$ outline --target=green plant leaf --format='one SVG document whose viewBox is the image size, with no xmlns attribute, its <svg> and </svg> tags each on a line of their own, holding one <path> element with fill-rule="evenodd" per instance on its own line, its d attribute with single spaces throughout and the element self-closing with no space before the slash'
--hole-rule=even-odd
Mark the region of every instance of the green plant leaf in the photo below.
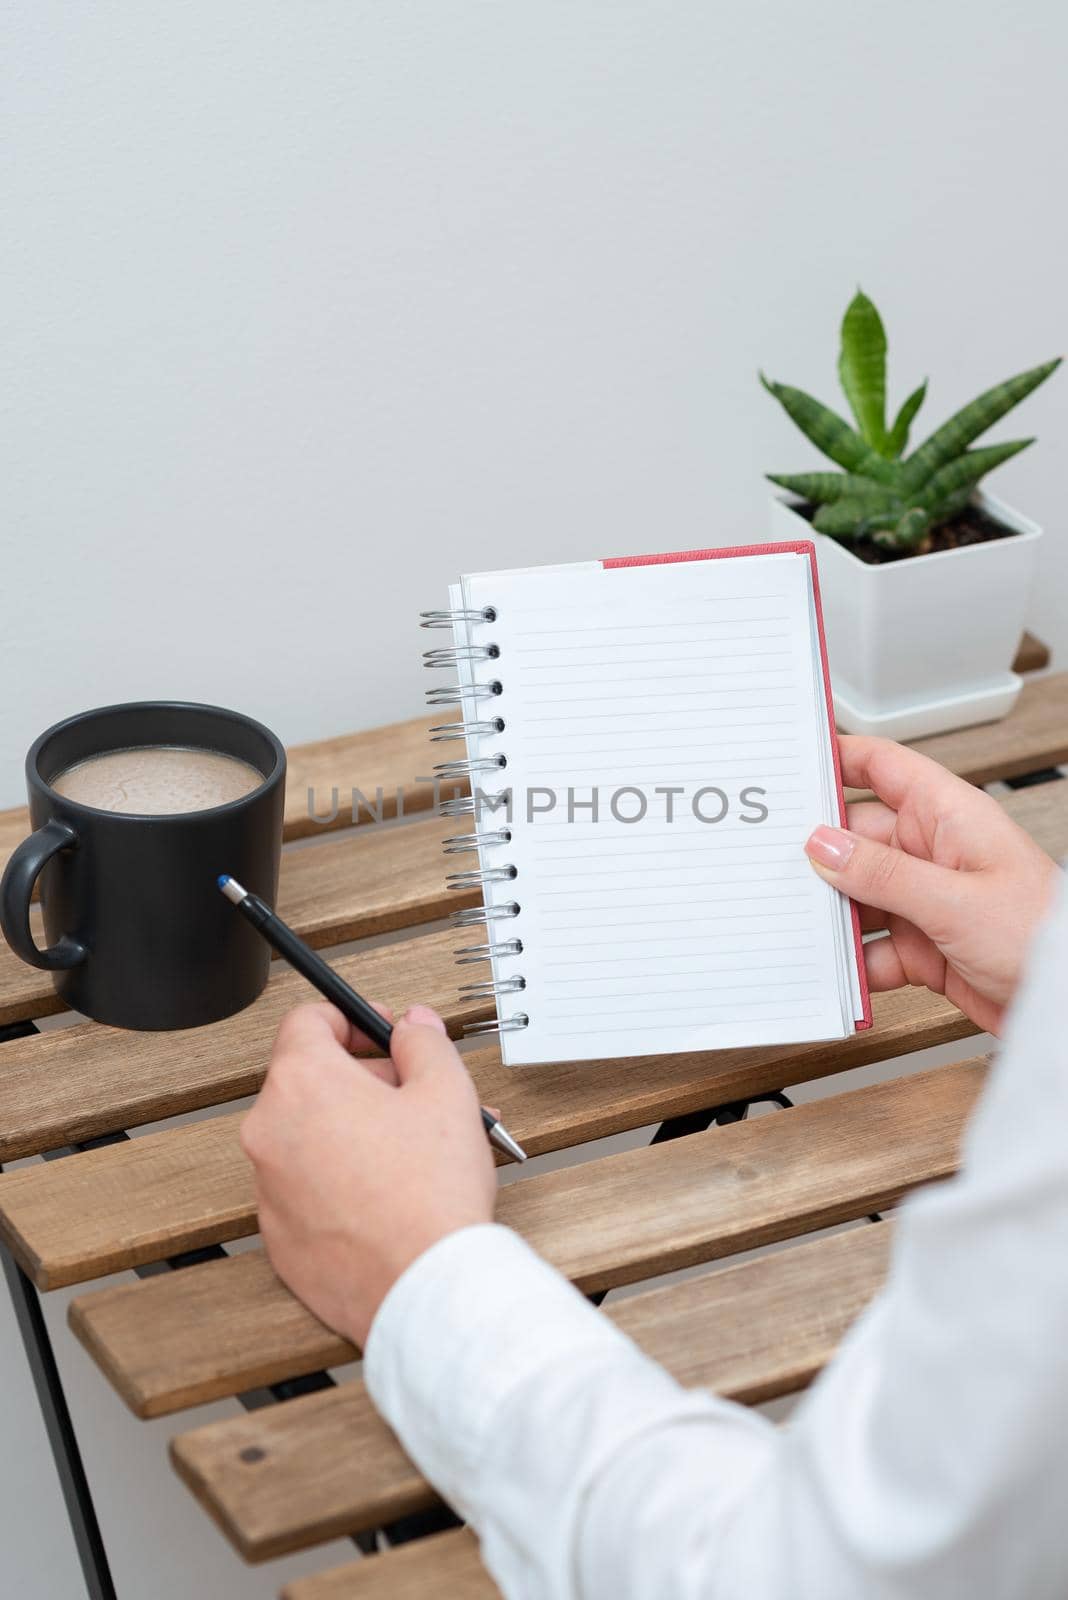
<svg viewBox="0 0 1068 1600">
<path fill-rule="evenodd" d="M 872 514 L 857 525 L 855 533 L 856 538 L 874 536 L 888 529 L 892 529 L 900 516 L 900 506 L 895 509 Z"/>
<path fill-rule="evenodd" d="M 817 531 L 827 534 L 855 537 L 862 531 L 864 525 L 873 519 L 886 517 L 895 518 L 901 514 L 901 503 L 888 494 L 874 492 L 866 495 L 853 495 L 820 506 L 813 520 L 813 525 Z"/>
<path fill-rule="evenodd" d="M 941 511 L 943 500 L 961 490 L 970 490 L 987 473 L 1034 443 L 1034 437 L 991 446 L 977 448 L 964 453 L 937 471 L 916 498 L 916 502 L 929 510 Z"/>
<path fill-rule="evenodd" d="M 847 495 L 863 495 L 873 493 L 879 487 L 873 480 L 856 474 L 824 472 L 807 472 L 791 474 L 766 474 L 769 481 L 814 504 L 822 504 L 836 501 Z"/>
<path fill-rule="evenodd" d="M 760 380 L 766 390 L 776 398 L 799 428 L 821 452 L 847 470 L 861 473 L 887 483 L 897 474 L 894 464 L 884 460 L 837 414 L 801 390 L 769 380 L 761 373 Z"/>
<path fill-rule="evenodd" d="M 902 455 L 907 445 L 911 424 L 922 404 L 926 394 L 928 380 L 926 379 L 907 398 L 899 410 L 888 436 L 886 454 L 891 458 L 896 460 Z"/>
<path fill-rule="evenodd" d="M 888 454 L 885 423 L 886 335 L 879 313 L 871 300 L 859 289 L 845 312 L 841 328 L 838 373 L 844 391 L 863 438 L 874 450 L 884 455 Z"/>
<path fill-rule="evenodd" d="M 972 488 L 968 486 L 946 496 L 930 514 L 930 526 L 932 530 L 944 524 L 966 508 L 971 498 Z"/>
<path fill-rule="evenodd" d="M 924 508 L 917 505 L 909 508 L 899 520 L 892 531 L 895 543 L 898 547 L 915 548 L 922 540 L 929 530 L 931 523 L 930 513 Z"/>
<path fill-rule="evenodd" d="M 908 492 L 924 488 L 936 472 L 960 455 L 970 443 L 1040 385 L 1060 364 L 1060 357 L 1013 377 L 985 392 L 959 411 L 944 424 L 903 464 L 901 482 Z"/>
</svg>

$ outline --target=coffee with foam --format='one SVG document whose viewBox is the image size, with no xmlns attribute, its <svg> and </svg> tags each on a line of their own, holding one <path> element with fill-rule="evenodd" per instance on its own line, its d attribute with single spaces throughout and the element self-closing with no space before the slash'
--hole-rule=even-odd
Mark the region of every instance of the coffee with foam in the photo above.
<svg viewBox="0 0 1068 1600">
<path fill-rule="evenodd" d="M 111 812 L 146 815 L 182 814 L 210 809 L 242 798 L 263 784 L 263 775 L 254 767 L 234 757 L 212 750 L 166 746 L 146 746 L 100 753 L 70 767 L 51 783 L 56 792 L 78 803 Z"/>
</svg>

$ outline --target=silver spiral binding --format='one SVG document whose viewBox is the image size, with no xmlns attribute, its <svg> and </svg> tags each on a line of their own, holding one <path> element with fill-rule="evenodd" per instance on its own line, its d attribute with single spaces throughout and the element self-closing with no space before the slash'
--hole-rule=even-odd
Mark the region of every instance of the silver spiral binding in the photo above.
<svg viewBox="0 0 1068 1600">
<path fill-rule="evenodd" d="M 483 804 L 492 810 L 507 803 L 508 790 L 492 795 L 480 791 L 478 796 L 455 796 L 439 801 L 437 810 L 440 816 L 447 818 L 473 817 L 478 815 Z"/>
<path fill-rule="evenodd" d="M 499 660 L 501 652 L 497 643 L 471 643 L 469 628 L 497 621 L 497 608 L 489 606 L 422 612 L 421 624 L 424 628 L 453 630 L 454 644 L 422 652 L 426 668 L 460 668 L 459 676 L 469 678 L 474 664 Z M 496 736 L 504 731 L 504 718 L 469 714 L 473 702 L 490 700 L 504 693 L 500 680 L 470 681 L 430 689 L 425 696 L 431 707 L 460 706 L 460 720 L 431 728 L 434 743 Z M 433 768 L 436 782 L 466 780 L 507 767 L 507 758 L 502 752 L 437 763 Z M 448 889 L 464 892 L 513 881 L 518 876 L 516 866 L 506 863 L 446 874 Z M 520 915 L 519 903 L 510 901 L 467 908 L 451 913 L 450 921 L 457 929 L 486 927 Z M 523 944 L 519 938 L 493 940 L 491 934 L 488 943 L 463 947 L 454 951 L 458 965 L 492 962 L 522 954 Z M 511 828 L 480 829 L 476 820 L 474 832 L 453 835 L 444 841 L 445 854 L 454 855 L 510 843 Z M 438 801 L 438 814 L 447 817 L 478 817 L 484 807 L 492 809 L 509 798 L 507 789 L 496 795 L 485 795 L 474 786 L 477 792 Z M 494 1000 L 526 990 L 526 980 L 520 973 L 464 984 L 459 991 L 466 1000 Z M 465 1026 L 464 1033 L 475 1037 L 516 1032 L 530 1025 L 527 1013 L 521 1012 Z"/>
<path fill-rule="evenodd" d="M 477 815 L 478 805 L 476 799 L 471 796 L 462 796 L 440 801 L 437 809 L 440 816 L 448 818 L 456 818 Z"/>
<path fill-rule="evenodd" d="M 505 730 L 504 718 L 496 717 L 488 719 L 463 721 L 455 723 L 435 726 L 430 729 L 431 742 L 437 743 L 459 740 L 465 740 L 470 736 L 492 736 Z"/>
<path fill-rule="evenodd" d="M 515 902 L 507 902 L 502 904 L 468 908 L 450 913 L 450 919 L 455 927 L 460 928 L 485 925 L 493 921 L 509 919 L 519 916 L 520 906 Z"/>
<path fill-rule="evenodd" d="M 439 686 L 426 691 L 426 703 L 432 707 L 461 706 L 465 699 L 483 700 L 493 698 L 504 692 L 499 681 L 466 685 L 453 685 Z"/>
<path fill-rule="evenodd" d="M 487 884 L 514 880 L 517 876 L 517 869 L 512 865 L 502 865 L 479 870 L 461 871 L 447 874 L 446 882 L 449 890 L 464 891 L 481 887 Z"/>
<path fill-rule="evenodd" d="M 490 623 L 497 620 L 497 610 L 490 605 L 479 610 L 471 609 L 434 610 L 420 613 L 422 627 L 428 629 L 452 629 L 455 622 L 465 622 L 473 624 L 484 622 Z"/>
<path fill-rule="evenodd" d="M 465 1036 L 472 1037 L 521 1031 L 529 1026 L 529 1016 L 525 1013 L 517 1013 L 510 1017 L 487 1021 L 467 1024 L 464 1029 Z"/>
<path fill-rule="evenodd" d="M 509 828 L 449 836 L 442 842 L 445 855 L 457 855 L 511 842 L 512 834 Z"/>
<path fill-rule="evenodd" d="M 526 980 L 521 975 L 500 980 L 486 980 L 460 986 L 459 992 L 470 999 L 494 998 L 504 995 L 521 992 L 526 988 Z"/>
<path fill-rule="evenodd" d="M 495 643 L 487 645 L 470 645 L 434 648 L 423 652 L 424 665 L 429 669 L 453 666 L 461 662 L 478 662 L 499 659 L 500 649 Z"/>
<path fill-rule="evenodd" d="M 502 753 L 493 756 L 436 763 L 433 768 L 434 773 L 443 781 L 453 779 L 462 779 L 477 773 L 496 771 L 507 766 L 507 759 Z"/>
<path fill-rule="evenodd" d="M 523 954 L 523 945 L 521 939 L 512 939 L 474 946 L 462 947 L 453 952 L 457 965 L 471 965 Z"/>
</svg>

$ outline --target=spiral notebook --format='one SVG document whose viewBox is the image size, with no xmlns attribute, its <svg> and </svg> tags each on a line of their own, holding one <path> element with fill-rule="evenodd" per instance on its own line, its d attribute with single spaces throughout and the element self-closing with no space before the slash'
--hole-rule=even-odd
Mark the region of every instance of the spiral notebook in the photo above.
<svg viewBox="0 0 1068 1600">
<path fill-rule="evenodd" d="M 838 1039 L 871 1022 L 856 908 L 812 871 L 801 848 L 814 825 L 845 820 L 814 550 L 800 542 L 626 558 L 468 575 L 449 589 L 449 609 L 422 614 L 424 627 L 447 629 L 453 642 L 425 652 L 426 664 L 455 680 L 428 691 L 431 705 L 456 707 L 456 720 L 434 728 L 435 742 L 461 741 L 467 754 L 438 764 L 442 813 L 459 821 L 444 849 L 457 860 L 450 887 L 481 894 L 482 903 L 455 912 L 452 920 L 468 937 L 457 949 L 465 998 L 493 1000 L 497 1016 L 467 1031 L 499 1034 L 505 1064 L 518 1065 Z"/>
</svg>

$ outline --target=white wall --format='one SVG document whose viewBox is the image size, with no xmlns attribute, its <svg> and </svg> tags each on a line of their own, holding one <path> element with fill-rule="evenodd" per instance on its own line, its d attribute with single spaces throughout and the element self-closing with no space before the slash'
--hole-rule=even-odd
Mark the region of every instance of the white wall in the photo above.
<svg viewBox="0 0 1068 1600">
<path fill-rule="evenodd" d="M 0 295 L 8 352 L 0 731 L 0 806 L 21 798 L 21 752 L 50 720 L 93 703 L 160 694 L 218 700 L 256 712 L 291 741 L 417 712 L 423 686 L 414 618 L 459 570 L 753 537 L 764 528 L 762 471 L 807 464 L 810 451 L 755 383 L 757 365 L 833 398 L 837 320 L 857 280 L 879 301 L 890 327 L 895 397 L 929 372 L 931 421 L 979 389 L 1064 347 L 1064 11 L 1056 4 L 902 0 L 893 8 L 847 0 L 650 3 L 317 0 L 80 4 L 19 0 L 6 7 L 13 233 Z M 1058 476 L 1068 418 L 1068 379 L 1062 374 L 1011 424 L 1042 442 L 995 481 L 1050 528 L 1034 626 L 1068 646 L 1068 568 Z"/>
<path fill-rule="evenodd" d="M 0 671 L 0 806 L 21 800 L 21 752 L 49 721 L 90 704 L 155 694 L 217 700 L 258 713 L 289 742 L 418 712 L 423 684 L 415 617 L 460 570 L 749 538 L 764 530 L 762 471 L 805 465 L 810 454 L 756 383 L 757 365 L 833 399 L 837 319 L 858 280 L 876 298 L 890 325 L 894 398 L 929 372 L 931 422 L 988 384 L 1065 346 L 1064 13 L 1057 0 L 748 1 L 743 5 L 582 0 L 320 0 L 10 1 L 4 6 L 9 225 L 0 291 L 7 361 Z M 78 1409 L 99 1431 L 89 1462 L 108 1487 L 124 1599 L 186 1595 L 180 1563 L 202 1527 L 203 1593 L 271 1593 L 270 1580 L 239 1579 L 229 1553 L 161 1467 L 148 1483 L 126 1419 L 78 1351 L 61 1344 Z M 997 487 L 1049 528 L 1032 625 L 1063 653 L 1068 647 L 1068 559 L 1059 471 L 1068 420 L 1068 379 L 1061 374 L 1011 425 L 1042 443 L 998 474 Z M 0 1537 L 8 1583 L 27 1600 L 74 1592 L 41 1557 L 61 1560 L 60 1517 L 32 1408 L 6 1429 L 5 1457 L 25 1463 L 23 1506 L 4 1495 Z M 0 1359 L 8 1385 L 25 1382 L 11 1327 L 0 1317 Z M 136 1545 L 143 1499 L 153 1545 Z"/>
</svg>

